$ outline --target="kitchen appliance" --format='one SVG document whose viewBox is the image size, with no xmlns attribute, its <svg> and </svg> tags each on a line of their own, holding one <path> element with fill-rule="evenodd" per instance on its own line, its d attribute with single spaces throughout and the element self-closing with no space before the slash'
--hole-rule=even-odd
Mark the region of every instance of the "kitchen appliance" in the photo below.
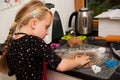
<svg viewBox="0 0 120 80">
<path fill-rule="evenodd" d="M 92 16 L 93 12 L 88 10 L 88 8 L 82 8 L 78 11 L 76 11 L 71 14 L 69 19 L 69 23 L 68 26 L 71 27 L 73 18 L 75 15 L 75 28 L 74 26 L 76 34 L 78 34 L 79 36 L 79 34 L 86 35 L 87 35 L 92 33 L 93 23 L 93 18 L 92 20 L 93 17 Z"/>
<path fill-rule="evenodd" d="M 46 7 L 50 9 L 53 15 L 53 19 L 51 24 L 48 30 L 48 35 L 46 35 L 46 38 L 45 36 L 44 40 L 47 44 L 51 44 L 50 43 L 55 41 L 61 38 L 64 34 L 63 27 L 62 26 L 61 19 L 59 15 L 59 14 L 54 6 L 54 4 L 50 3 L 46 3 Z"/>
</svg>

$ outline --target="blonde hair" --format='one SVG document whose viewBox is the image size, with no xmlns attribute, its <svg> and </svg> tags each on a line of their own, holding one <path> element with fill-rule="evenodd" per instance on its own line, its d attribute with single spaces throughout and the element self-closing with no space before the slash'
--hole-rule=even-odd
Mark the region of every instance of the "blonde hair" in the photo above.
<svg viewBox="0 0 120 80">
<path fill-rule="evenodd" d="M 46 13 L 50 13 L 52 16 L 52 14 L 45 6 L 42 2 L 39 1 L 41 0 L 31 0 L 29 1 L 25 4 L 23 6 L 18 12 L 16 15 L 14 22 L 10 29 L 9 34 L 4 44 L 4 46 L 2 50 L 3 51 L 5 51 L 7 53 L 9 49 L 9 45 L 13 37 L 14 32 L 16 31 L 16 27 L 19 28 L 23 27 L 22 26 L 27 24 L 30 20 L 30 19 L 35 18 L 40 19 L 38 20 L 42 20 L 46 14 Z M 8 73 L 9 70 L 7 64 L 6 57 L 5 56 L 1 56 L 0 61 L 0 72 L 7 73 Z"/>
</svg>

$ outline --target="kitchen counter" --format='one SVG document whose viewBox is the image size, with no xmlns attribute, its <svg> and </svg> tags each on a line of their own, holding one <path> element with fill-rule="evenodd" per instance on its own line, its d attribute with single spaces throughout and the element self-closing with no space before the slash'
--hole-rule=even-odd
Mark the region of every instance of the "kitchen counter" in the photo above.
<svg viewBox="0 0 120 80">
<path fill-rule="evenodd" d="M 109 72 L 109 70 L 112 70 L 110 69 L 108 70 L 108 73 L 106 69 L 103 70 L 106 70 L 106 71 L 99 75 L 99 74 L 95 74 L 95 75 L 88 75 L 88 74 L 84 74 L 84 72 L 81 73 L 82 72 L 71 70 L 71 71 L 62 72 L 63 74 L 66 74 L 71 76 L 73 76 L 84 80 L 119 80 L 120 78 L 118 78 L 120 74 L 120 68 L 119 65 L 114 69 L 114 72 L 112 72 L 112 75 L 110 75 L 110 77 L 107 77 L 107 76 L 111 71 Z M 92 45 L 103 46 L 109 48 L 110 45 L 111 44 L 104 41 L 101 41 L 101 40 L 97 40 L 96 41 L 94 40 L 94 41 L 90 41 L 90 44 L 92 44 Z M 119 60 L 118 60 L 120 62 Z M 104 73 L 106 73 L 104 74 Z M 99 77 L 101 77 L 99 78 Z M 89 43 L 89 42 L 88 42 Z M 116 58 L 115 58 L 116 59 Z M 92 73 L 93 74 L 93 73 Z M 102 77 L 102 78 L 101 78 Z M 104 78 L 105 77 L 105 78 Z M 107 78 L 106 77 L 107 77 Z"/>
<path fill-rule="evenodd" d="M 91 76 L 80 73 L 68 71 L 69 72 L 65 72 L 62 74 L 66 74 L 80 79 L 85 80 L 120 80 L 120 72 L 118 74 L 118 72 L 114 72 L 112 76 L 108 79 L 102 79 Z M 119 67 L 119 72 L 120 70 L 120 69 Z"/>
<path fill-rule="evenodd" d="M 82 79 L 75 77 L 65 74 L 55 71 L 51 70 L 47 70 L 47 79 L 50 80 L 82 80 Z"/>
<path fill-rule="evenodd" d="M 68 80 L 66 79 L 71 80 L 120 80 L 120 67 L 118 67 L 118 68 L 109 79 L 102 79 L 88 75 L 82 73 L 70 71 L 62 72 L 57 71 L 53 70 L 49 69 L 51 70 L 48 70 L 47 78 L 51 78 L 50 79 L 51 80 Z M 48 80 L 49 80 L 49 79 L 48 79 Z"/>
</svg>

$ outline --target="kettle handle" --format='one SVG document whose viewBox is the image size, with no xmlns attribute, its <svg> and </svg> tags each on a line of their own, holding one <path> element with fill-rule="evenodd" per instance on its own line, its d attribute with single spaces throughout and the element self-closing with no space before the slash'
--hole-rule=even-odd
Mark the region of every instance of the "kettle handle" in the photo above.
<svg viewBox="0 0 120 80">
<path fill-rule="evenodd" d="M 71 27 L 71 23 L 74 15 L 75 17 L 75 28 L 77 25 L 77 21 L 78 15 L 78 11 L 73 12 L 71 15 L 70 15 L 68 27 L 70 28 Z"/>
</svg>

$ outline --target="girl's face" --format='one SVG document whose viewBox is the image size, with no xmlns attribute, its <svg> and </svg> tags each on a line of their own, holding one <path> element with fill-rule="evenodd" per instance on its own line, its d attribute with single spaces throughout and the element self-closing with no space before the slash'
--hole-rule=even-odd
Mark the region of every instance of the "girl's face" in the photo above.
<svg viewBox="0 0 120 80">
<path fill-rule="evenodd" d="M 45 39 L 44 38 L 48 33 L 48 29 L 51 23 L 52 19 L 52 17 L 50 13 L 47 13 L 45 17 L 43 17 L 45 18 L 41 20 L 37 20 L 35 26 L 33 30 L 33 35 L 36 36 L 40 37 L 41 39 Z"/>
</svg>

